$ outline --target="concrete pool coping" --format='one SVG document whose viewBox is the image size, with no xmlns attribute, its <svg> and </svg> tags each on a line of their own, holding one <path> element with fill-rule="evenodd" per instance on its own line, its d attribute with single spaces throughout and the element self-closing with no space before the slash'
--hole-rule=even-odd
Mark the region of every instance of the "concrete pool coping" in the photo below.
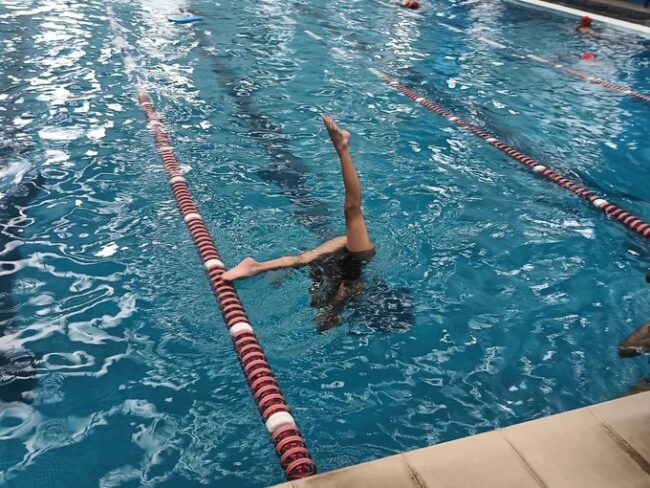
<svg viewBox="0 0 650 488">
<path fill-rule="evenodd" d="M 337 487 L 380 488 L 541 488 L 650 488 L 650 392 L 644 392 L 603 403 L 428 447 L 333 471 L 302 480 L 276 485 L 282 488 L 333 488 Z"/>
</svg>

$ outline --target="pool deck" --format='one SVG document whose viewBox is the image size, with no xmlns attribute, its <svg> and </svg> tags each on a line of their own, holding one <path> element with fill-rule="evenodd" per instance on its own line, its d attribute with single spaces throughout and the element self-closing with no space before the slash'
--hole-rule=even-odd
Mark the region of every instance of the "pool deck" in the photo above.
<svg viewBox="0 0 650 488">
<path fill-rule="evenodd" d="M 278 485 L 283 488 L 393 488 L 438 488 L 650 488 L 650 391 L 638 394 L 469 437 L 322 474 L 306 479 Z"/>
</svg>

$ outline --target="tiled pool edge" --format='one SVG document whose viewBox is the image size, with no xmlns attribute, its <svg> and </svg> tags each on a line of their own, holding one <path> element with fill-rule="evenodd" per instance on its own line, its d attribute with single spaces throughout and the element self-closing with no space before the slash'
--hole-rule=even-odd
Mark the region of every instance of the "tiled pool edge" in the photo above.
<svg viewBox="0 0 650 488">
<path fill-rule="evenodd" d="M 441 488 L 576 488 L 580 487 L 599 488 L 650 488 L 650 391 L 638 394 L 468 437 L 329 472 L 310 478 L 279 485 L 275 488 L 332 488 L 337 487 L 370 488 L 386 487 Z"/>
</svg>

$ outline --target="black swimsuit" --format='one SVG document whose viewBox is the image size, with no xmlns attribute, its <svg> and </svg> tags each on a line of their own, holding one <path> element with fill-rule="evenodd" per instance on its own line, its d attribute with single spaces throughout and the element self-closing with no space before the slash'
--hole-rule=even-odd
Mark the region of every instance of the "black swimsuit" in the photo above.
<svg viewBox="0 0 650 488">
<path fill-rule="evenodd" d="M 312 297 L 312 306 L 322 306 L 329 303 L 336 294 L 342 284 L 349 287 L 360 280 L 363 267 L 373 258 L 376 252 L 374 248 L 366 251 L 358 252 L 350 251 L 346 248 L 334 252 L 326 254 L 311 265 L 310 274 L 313 280 Z M 320 299 L 316 300 L 315 294 L 320 295 Z"/>
</svg>

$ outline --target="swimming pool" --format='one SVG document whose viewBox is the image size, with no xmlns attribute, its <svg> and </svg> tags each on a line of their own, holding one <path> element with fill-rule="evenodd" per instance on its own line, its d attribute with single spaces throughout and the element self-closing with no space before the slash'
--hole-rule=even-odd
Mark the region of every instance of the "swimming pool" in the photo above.
<svg viewBox="0 0 650 488">
<path fill-rule="evenodd" d="M 476 40 L 479 35 L 566 64 L 646 94 L 650 63 L 647 39 L 617 34 L 626 46 L 573 36 L 573 20 L 504 3 L 440 2 L 416 14 L 374 2 L 243 2 L 232 4 L 199 1 L 182 4 L 207 20 L 191 29 L 170 25 L 165 18 L 180 6 L 174 1 L 112 3 L 119 22 L 129 30 L 128 40 L 142 55 L 138 60 L 201 210 L 229 266 L 250 254 L 263 258 L 311 247 L 343 230 L 340 169 L 317 114 L 328 111 L 353 133 L 352 151 L 364 186 L 364 206 L 378 255 L 366 269 L 367 293 L 347 309 L 342 327 L 317 335 L 307 272 L 277 273 L 238 283 L 238 291 L 321 472 L 612 398 L 648 374 L 647 359 L 618 360 L 616 343 L 650 316 L 650 290 L 641 273 L 650 263 L 647 242 L 580 199 L 528 172 L 493 147 L 417 105 L 374 77 L 366 68 L 373 65 L 432 100 L 641 217 L 650 218 L 646 162 L 650 154 L 648 105 L 527 60 L 513 57 Z M 9 486 L 198 486 L 262 486 L 282 481 L 282 473 L 244 381 L 200 263 L 170 193 L 156 150 L 115 47 L 102 1 L 64 4 L 19 0 L 0 5 L 0 35 L 5 61 L 0 70 L 3 220 L 13 225 L 3 233 L 3 379 L 0 418 L 0 479 Z M 597 63 L 579 62 L 575 53 L 596 52 Z M 14 180 L 31 164 L 20 189 L 17 197 Z"/>
</svg>

